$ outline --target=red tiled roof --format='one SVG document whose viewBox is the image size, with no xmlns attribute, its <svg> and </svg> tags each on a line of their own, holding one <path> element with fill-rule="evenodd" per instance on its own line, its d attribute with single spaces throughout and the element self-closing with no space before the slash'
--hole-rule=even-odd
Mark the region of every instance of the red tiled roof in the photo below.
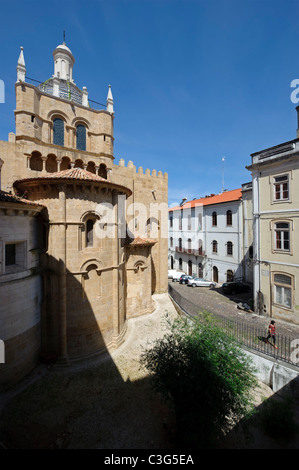
<svg viewBox="0 0 299 470">
<path fill-rule="evenodd" d="M 43 207 L 42 205 L 37 203 L 15 195 L 4 191 L 0 190 L 0 202 L 19 203 L 36 206 Z"/>
<path fill-rule="evenodd" d="M 217 195 L 213 195 L 185 202 L 182 206 L 176 206 L 172 208 L 169 208 L 169 212 L 182 209 L 190 209 L 190 208 L 202 205 L 207 206 L 205 205 L 210 205 L 240 200 L 242 196 L 242 189 L 238 187 L 238 189 L 227 191 Z"/>
<path fill-rule="evenodd" d="M 103 182 L 107 182 L 107 180 L 95 174 L 80 168 L 70 168 L 72 169 L 68 169 L 57 172 L 44 174 L 40 176 L 36 177 L 33 177 L 22 179 L 22 181 L 27 181 L 39 179 L 55 179 L 60 178 L 65 179 L 88 180 Z"/>
<path fill-rule="evenodd" d="M 45 180 L 63 179 L 70 180 L 83 181 L 87 181 L 103 183 L 121 188 L 131 193 L 130 189 L 126 187 L 109 181 L 95 174 L 83 169 L 79 168 L 73 168 L 64 170 L 57 172 L 51 173 L 47 173 L 37 177 L 33 177 L 25 178 L 14 182 L 15 187 L 20 183 L 22 183 Z"/>
<path fill-rule="evenodd" d="M 127 240 L 126 246 L 148 246 L 153 245 L 158 242 L 157 241 L 157 240 L 147 238 L 143 238 L 139 236 L 135 238 Z"/>
</svg>

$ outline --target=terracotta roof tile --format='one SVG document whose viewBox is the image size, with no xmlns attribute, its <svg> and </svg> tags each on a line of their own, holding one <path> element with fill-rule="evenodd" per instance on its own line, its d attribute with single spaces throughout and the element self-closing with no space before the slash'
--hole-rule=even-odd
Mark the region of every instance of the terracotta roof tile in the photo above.
<svg viewBox="0 0 299 470">
<path fill-rule="evenodd" d="M 196 206 L 203 205 L 203 206 L 217 204 L 221 203 L 234 201 L 241 200 L 242 196 L 242 189 L 238 187 L 238 189 L 227 191 L 217 195 L 213 195 L 185 202 L 182 206 L 178 206 L 171 208 L 169 208 L 169 212 L 178 210 L 183 209 L 189 209 Z"/>
<path fill-rule="evenodd" d="M 85 181 L 103 183 L 107 184 L 110 186 L 112 185 L 130 192 L 131 193 L 130 189 L 122 185 L 108 181 L 108 180 L 86 170 L 79 168 L 72 168 L 70 169 L 64 170 L 57 172 L 51 173 L 47 173 L 40 176 L 36 176 L 22 179 L 14 182 L 14 186 L 16 187 L 20 184 L 33 181 L 38 181 L 45 180 L 45 181 L 61 179 L 81 181 Z"/>
<path fill-rule="evenodd" d="M 42 207 L 44 207 L 42 205 L 26 199 L 7 192 L 0 190 L 0 202 L 20 203 Z"/>
<path fill-rule="evenodd" d="M 153 245 L 158 242 L 157 241 L 157 240 L 147 238 L 143 238 L 139 236 L 133 239 L 127 237 L 126 244 L 128 246 L 148 246 Z"/>
</svg>

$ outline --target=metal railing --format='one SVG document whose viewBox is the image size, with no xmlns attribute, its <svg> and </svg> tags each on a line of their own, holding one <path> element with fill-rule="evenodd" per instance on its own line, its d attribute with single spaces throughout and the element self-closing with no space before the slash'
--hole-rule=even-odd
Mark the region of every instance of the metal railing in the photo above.
<svg viewBox="0 0 299 470">
<path fill-rule="evenodd" d="M 259 326 L 253 325 L 248 321 L 218 314 L 208 312 L 221 328 L 236 339 L 239 344 L 250 350 L 257 351 L 267 356 L 271 356 L 272 359 L 279 360 L 294 365 L 298 366 L 298 360 L 295 359 L 294 349 L 298 347 L 297 341 L 294 347 L 294 337 L 288 337 L 280 334 L 276 336 L 276 345 L 279 349 L 275 349 L 274 345 L 271 339 L 266 343 L 267 333 L 265 329 Z M 169 284 L 168 291 L 170 296 L 184 314 L 196 321 L 199 321 L 205 317 L 203 314 L 207 312 L 203 312 L 200 307 L 180 294 L 174 287 Z"/>
<path fill-rule="evenodd" d="M 205 256 L 205 251 L 201 249 L 184 248 L 177 246 L 176 245 L 175 250 L 176 252 L 180 253 L 191 254 L 197 256 Z"/>
<path fill-rule="evenodd" d="M 52 95 L 54 94 L 48 90 L 48 92 L 46 86 L 46 82 L 42 82 L 32 78 L 25 76 L 26 79 L 29 84 L 33 85 L 38 88 L 44 93 L 45 93 Z M 102 103 L 89 99 L 88 100 L 88 104 L 89 108 L 96 110 L 106 109 L 106 105 Z M 72 97 L 73 99 L 73 94 L 69 95 L 67 92 L 60 96 L 61 97 L 70 101 L 73 101 Z M 78 98 L 74 100 L 75 101 L 78 102 Z M 42 87 L 45 86 L 45 88 Z"/>
</svg>

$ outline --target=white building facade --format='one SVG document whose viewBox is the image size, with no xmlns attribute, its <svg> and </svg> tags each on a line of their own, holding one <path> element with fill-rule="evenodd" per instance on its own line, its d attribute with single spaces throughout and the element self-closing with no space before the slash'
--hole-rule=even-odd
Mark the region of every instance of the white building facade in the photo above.
<svg viewBox="0 0 299 470">
<path fill-rule="evenodd" d="M 251 247 L 247 246 L 250 241 L 250 225 L 244 222 L 243 197 L 243 192 L 241 188 L 233 191 L 226 191 L 218 195 L 212 195 L 207 197 L 186 202 L 181 206 L 169 209 L 169 269 L 181 270 L 187 274 L 206 278 L 220 284 L 224 282 L 238 279 L 252 282 L 251 272 L 248 268 L 250 256 L 252 251 Z M 247 188 L 246 196 L 250 199 L 250 188 Z M 246 201 L 246 214 L 248 211 L 248 201 Z M 244 236 L 245 232 L 249 231 L 248 235 Z"/>
</svg>

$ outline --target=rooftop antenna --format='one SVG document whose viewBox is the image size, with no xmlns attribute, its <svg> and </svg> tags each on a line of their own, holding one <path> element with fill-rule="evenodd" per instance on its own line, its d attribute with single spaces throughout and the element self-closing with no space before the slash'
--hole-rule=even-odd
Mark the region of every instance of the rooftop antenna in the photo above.
<svg viewBox="0 0 299 470">
<path fill-rule="evenodd" d="M 222 157 L 222 194 L 224 191 L 224 167 L 225 157 Z"/>
</svg>

